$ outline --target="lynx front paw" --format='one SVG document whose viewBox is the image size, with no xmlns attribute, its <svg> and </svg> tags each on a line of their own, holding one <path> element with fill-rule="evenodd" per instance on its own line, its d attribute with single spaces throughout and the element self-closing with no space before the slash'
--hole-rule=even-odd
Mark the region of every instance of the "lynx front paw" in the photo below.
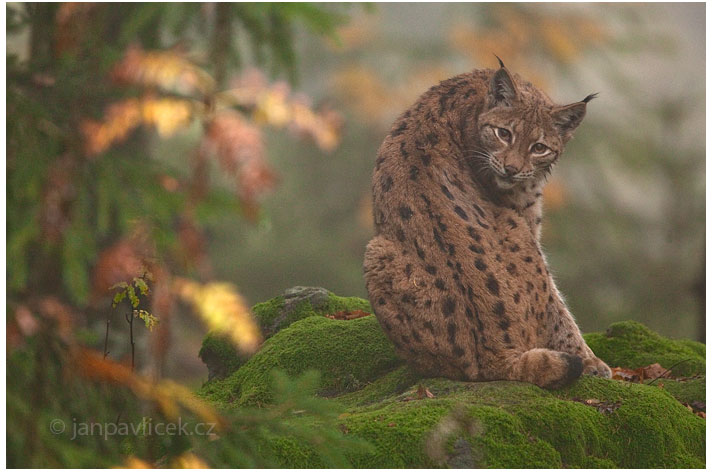
<svg viewBox="0 0 712 472">
<path fill-rule="evenodd" d="M 583 375 L 589 375 L 598 376 L 606 378 L 611 378 L 611 370 L 608 365 L 596 357 L 591 357 L 583 361 Z"/>
</svg>

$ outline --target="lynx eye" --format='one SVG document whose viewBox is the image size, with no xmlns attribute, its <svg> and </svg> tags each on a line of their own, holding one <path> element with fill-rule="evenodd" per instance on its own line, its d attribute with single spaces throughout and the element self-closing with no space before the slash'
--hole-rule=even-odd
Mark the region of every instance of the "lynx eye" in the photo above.
<svg viewBox="0 0 712 472">
<path fill-rule="evenodd" d="M 507 143 L 510 143 L 512 138 L 512 134 L 509 130 L 502 128 L 497 128 L 496 127 L 495 132 L 498 138 Z"/>
<path fill-rule="evenodd" d="M 543 154 L 550 149 L 545 145 L 541 143 L 537 143 L 532 146 L 531 151 L 536 154 Z"/>
</svg>

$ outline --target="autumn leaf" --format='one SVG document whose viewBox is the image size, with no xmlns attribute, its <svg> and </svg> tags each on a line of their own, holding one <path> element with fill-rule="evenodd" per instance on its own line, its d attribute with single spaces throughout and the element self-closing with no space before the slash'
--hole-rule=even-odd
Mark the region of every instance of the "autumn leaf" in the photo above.
<svg viewBox="0 0 712 472">
<path fill-rule="evenodd" d="M 215 155 L 221 167 L 235 178 L 237 184 L 240 197 L 244 202 L 252 203 L 263 193 L 271 189 L 277 183 L 275 174 L 265 161 L 265 149 L 262 133 L 260 129 L 246 121 L 239 113 L 226 111 L 216 115 L 206 126 L 206 131 L 201 146 L 203 152 L 208 155 Z"/>
<path fill-rule="evenodd" d="M 173 134 L 190 123 L 194 114 L 194 107 L 192 103 L 186 100 L 173 98 L 158 98 L 150 96 L 139 98 L 131 98 L 109 105 L 106 110 L 102 121 L 86 120 L 82 122 L 81 129 L 85 143 L 85 153 L 90 156 L 96 155 L 105 151 L 115 144 L 124 141 L 133 130 L 142 125 L 155 127 L 160 136 L 167 137 Z"/>
<path fill-rule="evenodd" d="M 176 278 L 174 287 L 179 296 L 192 305 L 196 312 L 211 330 L 227 335 L 240 350 L 247 353 L 252 353 L 258 349 L 262 339 L 260 331 L 244 301 L 232 284 L 220 282 L 215 282 L 204 284 L 181 278 Z"/>
<path fill-rule="evenodd" d="M 371 313 L 366 312 L 362 310 L 352 310 L 348 311 L 343 309 L 342 311 L 338 311 L 331 314 L 324 315 L 328 318 L 340 320 L 352 320 L 371 315 Z"/>
<path fill-rule="evenodd" d="M 188 60 L 182 53 L 176 50 L 146 51 L 134 44 L 127 51 L 123 59 L 115 65 L 112 71 L 112 78 L 119 83 L 141 85 L 147 87 L 157 87 L 165 90 L 188 95 L 198 92 L 203 95 L 208 95 L 215 89 L 215 83 L 211 76 Z"/>
</svg>

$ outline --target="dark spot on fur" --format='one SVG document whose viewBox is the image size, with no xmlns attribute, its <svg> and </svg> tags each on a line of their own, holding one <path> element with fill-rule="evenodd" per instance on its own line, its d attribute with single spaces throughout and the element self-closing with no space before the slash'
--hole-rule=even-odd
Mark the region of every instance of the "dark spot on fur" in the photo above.
<svg viewBox="0 0 712 472">
<path fill-rule="evenodd" d="M 490 226 L 480 220 L 481 219 L 476 218 L 476 222 L 483 228 L 485 229 L 489 229 L 490 227 Z"/>
<path fill-rule="evenodd" d="M 524 258 L 524 261 L 528 263 L 532 263 L 533 261 L 532 257 L 530 256 L 528 256 Z"/>
<path fill-rule="evenodd" d="M 437 280 L 436 278 L 435 285 L 436 287 L 441 290 L 446 290 L 445 284 L 443 280 L 444 279 L 439 278 Z"/>
<path fill-rule="evenodd" d="M 508 264 L 506 269 L 510 274 L 515 275 L 517 267 L 516 266 L 514 263 L 509 263 L 511 264 Z"/>
<path fill-rule="evenodd" d="M 510 251 L 513 252 L 517 252 L 521 249 L 520 248 L 518 244 L 514 244 L 514 245 L 510 247 Z"/>
<path fill-rule="evenodd" d="M 418 240 L 414 241 L 414 242 L 416 249 L 417 254 L 420 259 L 424 259 L 425 257 L 425 253 L 419 245 L 417 241 Z"/>
<path fill-rule="evenodd" d="M 424 324 L 424 326 L 429 332 L 434 333 L 434 327 L 432 323 L 433 322 L 427 321 Z"/>
<path fill-rule="evenodd" d="M 437 273 L 437 269 L 433 266 L 431 265 L 429 265 L 425 267 L 426 272 L 427 272 L 432 275 L 434 275 Z"/>
<path fill-rule="evenodd" d="M 448 246 L 448 251 L 449 255 L 454 256 L 456 251 L 455 252 L 455 247 L 453 244 L 449 243 L 448 242 L 447 248 Z"/>
<path fill-rule="evenodd" d="M 495 258 L 497 262 L 502 262 L 502 259 L 500 254 L 496 254 Z"/>
<path fill-rule="evenodd" d="M 487 280 L 486 285 L 489 291 L 493 294 L 497 296 L 499 295 L 499 284 L 496 278 L 490 273 Z"/>
<path fill-rule="evenodd" d="M 393 180 L 391 176 L 387 176 L 386 178 L 382 180 L 382 191 L 384 192 L 388 192 L 391 188 L 393 184 Z"/>
<path fill-rule="evenodd" d="M 432 301 L 430 300 L 426 300 L 424 304 L 424 305 L 426 308 L 430 308 L 432 305 Z"/>
<path fill-rule="evenodd" d="M 465 313 L 468 319 L 472 320 L 474 319 L 474 315 L 471 308 L 467 307 L 466 306 Z"/>
<path fill-rule="evenodd" d="M 396 236 L 397 238 L 400 242 L 404 242 L 405 240 L 405 236 L 404 231 L 400 228 L 399 227 L 396 231 Z"/>
<path fill-rule="evenodd" d="M 505 310 L 504 305 L 502 301 L 498 301 L 493 307 L 493 313 L 498 316 L 503 316 L 505 312 Z"/>
<path fill-rule="evenodd" d="M 460 218 L 461 218 L 466 221 L 470 219 L 469 218 L 465 211 L 459 206 L 455 206 L 454 209 L 454 210 Z"/>
<path fill-rule="evenodd" d="M 447 297 L 443 302 L 442 310 L 443 314 L 447 317 L 453 315 L 456 305 L 455 300 L 451 297 Z"/>
<path fill-rule="evenodd" d="M 472 244 L 474 245 L 469 245 L 468 248 L 469 250 L 478 254 L 485 254 L 485 252 L 483 248 L 479 246 Z"/>
<path fill-rule="evenodd" d="M 454 345 L 452 350 L 453 354 L 457 357 L 461 357 L 464 356 L 465 352 L 460 346 L 456 345 Z"/>
<path fill-rule="evenodd" d="M 416 166 L 411 166 L 409 173 L 410 173 L 409 178 L 412 180 L 417 180 L 418 175 L 420 171 L 420 169 Z"/>
<path fill-rule="evenodd" d="M 407 122 L 404 120 L 399 123 L 398 127 L 391 132 L 391 136 L 395 137 L 400 135 L 404 133 L 403 132 L 407 130 Z"/>
<path fill-rule="evenodd" d="M 435 240 L 439 247 L 442 252 L 447 252 L 447 250 L 444 244 L 440 234 L 438 230 L 435 228 L 433 228 L 433 235 Z"/>
<path fill-rule="evenodd" d="M 520 296 L 519 292 L 516 292 L 513 297 L 513 300 L 517 305 L 520 301 Z"/>
<path fill-rule="evenodd" d="M 547 289 L 547 285 L 546 281 L 543 281 L 542 284 L 542 290 L 546 291 Z"/>
<path fill-rule="evenodd" d="M 475 261 L 475 266 L 478 270 L 483 271 L 484 271 L 487 269 L 487 265 L 479 258 L 478 257 Z"/>
<path fill-rule="evenodd" d="M 405 268 L 405 273 L 407 277 L 411 277 L 410 276 L 412 273 L 412 264 L 407 264 Z"/>
<path fill-rule="evenodd" d="M 386 304 L 386 303 L 385 299 L 381 297 L 382 298 L 379 298 L 378 303 L 380 306 L 381 304 L 381 306 Z"/>
<path fill-rule="evenodd" d="M 456 269 L 458 273 L 463 273 L 463 269 L 461 264 L 460 262 L 456 262 Z"/>
<path fill-rule="evenodd" d="M 442 193 L 449 199 L 454 201 L 454 197 L 449 190 L 445 185 L 441 185 L 441 189 Z"/>
<path fill-rule="evenodd" d="M 426 137 L 426 139 L 431 146 L 438 144 L 440 138 L 439 137 L 437 133 L 429 133 Z"/>
<path fill-rule="evenodd" d="M 425 153 L 424 153 L 422 154 L 421 154 L 420 158 L 423 164 L 423 165 L 427 166 L 430 165 L 431 160 L 431 156 L 429 154 Z"/>
<path fill-rule="evenodd" d="M 512 218 L 508 218 L 507 221 L 507 222 L 510 226 L 512 229 L 517 228 L 518 225 L 516 223 Z"/>
<path fill-rule="evenodd" d="M 525 205 L 523 209 L 525 210 L 529 208 L 534 205 L 536 201 L 533 201 L 529 202 Z"/>
<path fill-rule="evenodd" d="M 455 342 L 456 328 L 455 324 L 451 322 L 447 325 L 448 339 L 450 343 L 454 343 Z"/>
<path fill-rule="evenodd" d="M 408 220 L 412 217 L 413 213 L 413 212 L 410 207 L 406 206 L 400 206 L 398 212 L 399 210 L 399 214 L 402 219 Z"/>
<path fill-rule="evenodd" d="M 481 238 L 481 237 L 472 226 L 468 226 L 467 228 L 469 236 L 472 238 L 477 242 L 480 242 Z"/>
<path fill-rule="evenodd" d="M 403 140 L 400 144 L 400 152 L 403 159 L 407 159 L 408 158 L 408 154 L 405 148 L 406 148 L 406 142 L 404 141 Z"/>
</svg>

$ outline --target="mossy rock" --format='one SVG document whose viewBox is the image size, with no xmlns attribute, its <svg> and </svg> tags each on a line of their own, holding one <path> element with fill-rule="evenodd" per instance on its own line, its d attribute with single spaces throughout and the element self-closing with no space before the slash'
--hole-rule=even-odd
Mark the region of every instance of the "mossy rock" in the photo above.
<svg viewBox="0 0 712 472">
<path fill-rule="evenodd" d="M 304 287 L 298 286 L 286 290 L 284 294 L 273 298 L 265 302 L 259 303 L 252 308 L 252 312 L 266 340 L 267 339 L 292 323 L 310 316 L 331 314 L 341 311 L 350 311 L 359 310 L 372 313 L 369 301 L 356 297 L 344 297 L 338 296 L 327 290 L 319 287 Z M 208 380 L 225 378 L 236 370 L 247 361 L 248 357 L 238 352 L 228 338 L 214 333 L 209 333 L 204 340 L 198 355 L 208 368 Z"/>
<path fill-rule="evenodd" d="M 640 323 L 632 321 L 624 321 L 611 324 L 605 333 L 591 333 L 583 336 L 590 348 L 611 367 L 624 367 L 634 369 L 655 363 L 659 363 L 662 367 L 669 368 L 674 376 L 691 376 L 705 373 L 706 348 L 704 344 L 689 340 L 672 340 L 659 335 Z"/>
<path fill-rule="evenodd" d="M 313 314 L 288 324 L 265 342 L 262 349 L 227 378 L 206 383 L 198 394 L 225 409 L 243 405 L 263 405 L 270 402 L 269 373 L 276 367 L 293 376 L 310 369 L 321 371 L 320 395 L 328 398 L 342 414 L 339 418 L 343 433 L 367 440 L 373 447 L 370 452 L 350 455 L 353 467 L 367 468 L 479 467 L 502 468 L 703 468 L 705 464 L 705 420 L 693 414 L 679 402 L 705 401 L 705 382 L 702 376 L 681 383 L 667 378 L 647 385 L 583 376 L 566 389 L 550 391 L 522 382 L 462 382 L 437 378 L 421 379 L 398 359 L 373 315 L 349 321 L 335 320 Z M 698 370 L 683 370 L 685 376 L 704 371 L 704 346 L 666 339 L 636 323 L 615 323 L 610 336 L 594 333 L 591 348 L 608 363 L 633 368 L 656 362 L 667 367 L 693 355 Z M 265 446 L 286 468 L 316 468 L 324 466 L 306 444 L 284 438 Z M 632 350 L 624 348 L 626 340 L 637 346 Z M 642 351 L 653 354 L 644 359 Z M 296 423 L 310 418 L 295 418 Z M 631 352 L 631 361 L 623 356 Z"/>
<path fill-rule="evenodd" d="M 329 319 L 323 316 L 311 316 L 295 322 L 265 341 L 260 350 L 235 372 L 223 380 L 214 380 L 205 384 L 200 393 L 207 399 L 244 405 L 261 405 L 270 401 L 269 374 L 275 368 L 281 369 L 291 376 L 313 369 L 321 371 L 320 395 L 331 396 L 363 388 L 367 383 L 403 363 L 396 355 L 392 345 L 383 335 L 373 315 L 349 321 Z"/>
</svg>

